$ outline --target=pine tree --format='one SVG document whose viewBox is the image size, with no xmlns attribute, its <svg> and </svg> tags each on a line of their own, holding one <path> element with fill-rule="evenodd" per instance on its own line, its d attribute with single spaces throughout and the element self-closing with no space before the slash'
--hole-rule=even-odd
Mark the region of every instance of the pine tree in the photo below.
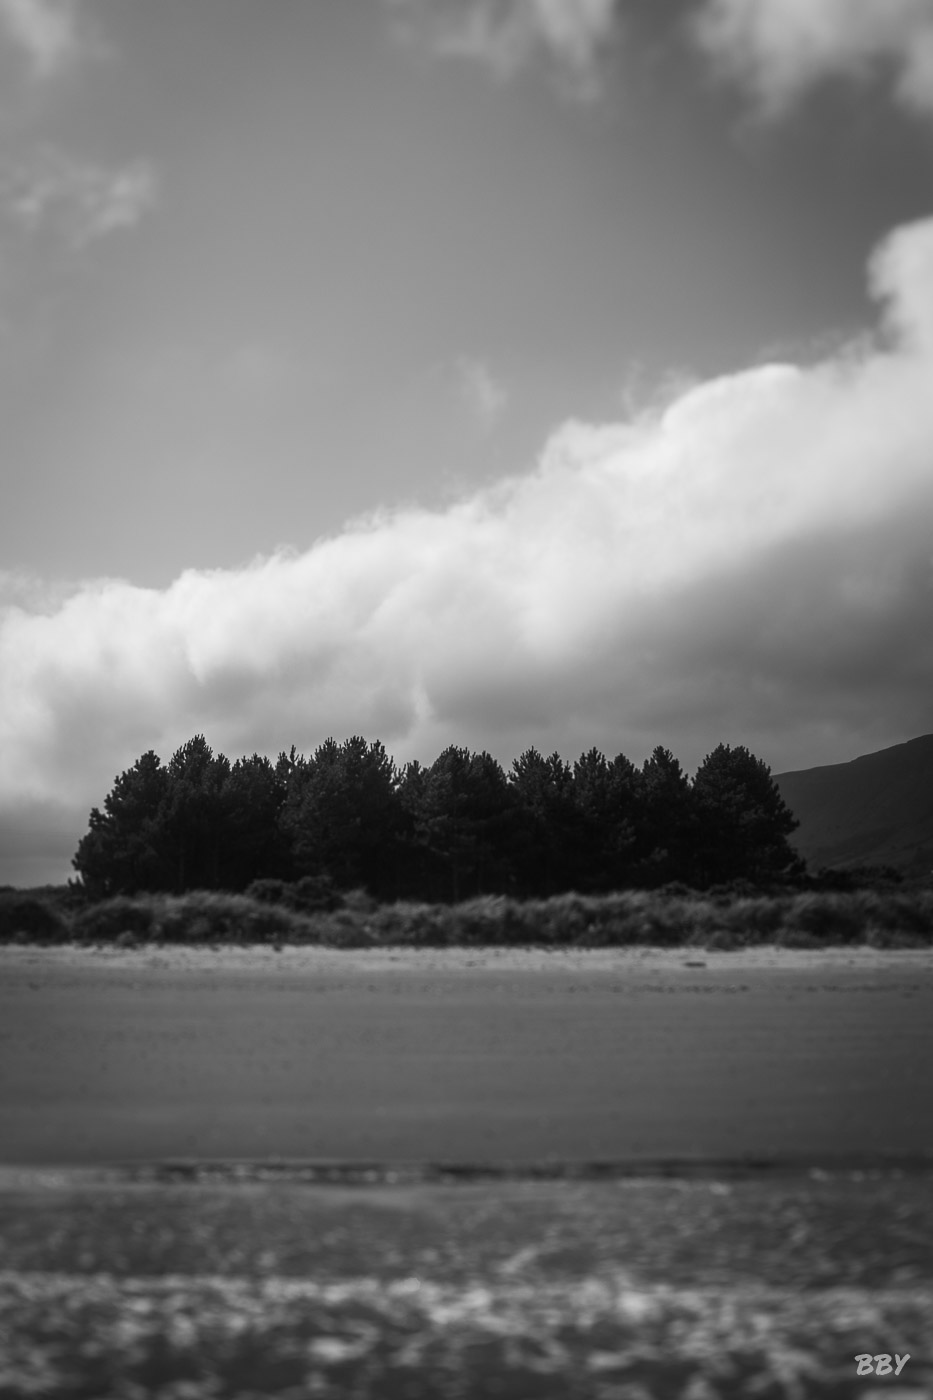
<svg viewBox="0 0 933 1400">
<path fill-rule="evenodd" d="M 338 888 L 366 887 L 373 895 L 393 892 L 402 816 L 396 767 L 380 741 L 369 743 L 359 735 L 339 744 L 331 737 L 319 746 L 310 760 L 298 762 L 292 757 L 287 778 L 288 788 L 280 823 L 290 841 L 296 872 L 304 876 L 330 877 Z"/>
<path fill-rule="evenodd" d="M 594 747 L 582 755 L 574 765 L 573 774 L 574 797 L 582 825 L 582 843 L 578 887 L 586 891 L 601 892 L 622 888 L 631 882 L 637 823 L 639 818 L 639 775 L 633 764 L 621 753 L 610 762 Z"/>
<path fill-rule="evenodd" d="M 203 734 L 198 734 L 177 749 L 168 764 L 169 785 L 160 815 L 160 839 L 170 854 L 174 871 L 171 887 L 175 892 L 201 888 L 215 889 L 221 886 L 221 867 L 227 835 L 224 820 L 226 814 L 222 794 L 230 774 L 230 761 L 222 754 L 215 755 Z"/>
<path fill-rule="evenodd" d="M 698 823 L 698 873 L 702 884 L 713 884 L 741 878 L 757 882 L 780 881 L 800 873 L 804 867 L 787 840 L 799 824 L 784 801 L 767 765 L 744 748 L 721 744 L 707 756 L 694 777 L 692 788 Z"/>
<path fill-rule="evenodd" d="M 515 834 L 512 844 L 512 857 L 520 887 L 527 896 L 542 897 L 569 889 L 580 883 L 580 868 L 585 848 L 585 834 L 583 818 L 575 797 L 573 773 L 556 751 L 546 758 L 533 746 L 514 761 L 508 779 L 516 810 Z"/>
<path fill-rule="evenodd" d="M 639 858 L 637 870 L 638 882 L 650 886 L 676 881 L 689 881 L 692 876 L 696 835 L 696 819 L 690 784 L 679 762 L 670 751 L 659 744 L 644 764 L 639 777 L 639 800 L 635 850 Z"/>
<path fill-rule="evenodd" d="M 89 830 L 80 841 L 72 863 L 85 889 L 94 898 L 168 888 L 172 876 L 161 833 L 161 818 L 170 779 L 157 754 L 151 750 L 143 754 L 132 767 L 116 777 L 111 791 L 104 800 L 104 810 L 92 808 L 89 819 Z"/>
<path fill-rule="evenodd" d="M 429 768 L 406 774 L 405 800 L 412 822 L 412 840 L 423 848 L 428 857 L 427 866 L 442 877 L 433 887 L 440 896 L 455 901 L 480 893 L 499 892 L 508 886 L 508 851 L 512 827 L 513 801 L 505 775 L 497 760 L 487 753 L 472 753 L 466 748 L 448 746 Z"/>
<path fill-rule="evenodd" d="M 239 891 L 257 879 L 283 879 L 291 875 L 291 860 L 288 840 L 281 828 L 279 820 L 287 790 L 285 773 L 264 756 L 254 753 L 251 757 L 239 759 L 233 764 L 220 790 L 221 820 L 224 836 L 220 867 L 220 882 L 223 888 Z"/>
</svg>

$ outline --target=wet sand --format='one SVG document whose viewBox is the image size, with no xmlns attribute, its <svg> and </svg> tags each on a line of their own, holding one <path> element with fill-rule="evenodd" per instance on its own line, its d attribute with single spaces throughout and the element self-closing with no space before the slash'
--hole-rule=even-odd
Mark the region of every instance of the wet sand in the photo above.
<svg viewBox="0 0 933 1400">
<path fill-rule="evenodd" d="M 850 949 L 801 954 L 769 949 L 717 954 L 693 950 L 481 950 L 164 949 L 114 950 L 8 948 L 0 951 L 0 1161 L 9 1164 L 86 1164 L 171 1158 L 340 1161 L 517 1163 L 755 1158 L 814 1162 L 847 1158 L 933 1158 L 933 1118 L 928 1109 L 929 1070 L 933 1062 L 933 954 Z"/>
<path fill-rule="evenodd" d="M 927 1176 L 841 1176 L 771 1180 L 469 1185 L 359 1190 L 277 1183 L 272 1186 L 29 1185 L 0 1190 L 0 1306 L 10 1340 L 0 1364 L 0 1395 L 86 1400 L 303 1400 L 310 1396 L 351 1396 L 363 1400 L 744 1400 L 749 1396 L 819 1400 L 928 1400 L 933 1379 L 933 1277 L 930 1252 L 931 1202 Z M 858 1353 L 909 1356 L 902 1374 L 873 1386 L 855 1372 Z"/>
</svg>

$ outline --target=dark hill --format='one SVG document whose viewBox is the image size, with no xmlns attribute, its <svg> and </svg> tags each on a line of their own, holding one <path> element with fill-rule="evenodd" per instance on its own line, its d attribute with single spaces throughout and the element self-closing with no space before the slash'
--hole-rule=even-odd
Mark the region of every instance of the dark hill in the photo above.
<svg viewBox="0 0 933 1400">
<path fill-rule="evenodd" d="M 801 823 L 791 840 L 814 872 L 822 866 L 889 865 L 911 874 L 927 874 L 933 867 L 933 733 L 844 763 L 773 775 L 783 797 Z"/>
</svg>

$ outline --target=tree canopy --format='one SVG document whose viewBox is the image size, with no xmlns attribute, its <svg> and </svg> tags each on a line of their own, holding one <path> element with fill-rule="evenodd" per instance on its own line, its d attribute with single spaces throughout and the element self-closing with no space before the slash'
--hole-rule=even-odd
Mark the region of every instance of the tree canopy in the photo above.
<svg viewBox="0 0 933 1400">
<path fill-rule="evenodd" d="M 800 872 L 802 863 L 789 846 L 788 839 L 799 824 L 783 800 L 766 764 L 742 746 L 734 748 L 721 744 L 707 756 L 694 777 L 692 792 L 698 825 L 696 855 L 699 877 L 707 884 L 742 878 L 760 882 L 780 879 Z"/>
<path fill-rule="evenodd" d="M 622 753 L 610 759 L 593 747 L 572 764 L 529 747 L 506 771 L 491 754 L 449 745 L 428 768 L 415 761 L 399 770 L 381 742 L 354 736 L 340 744 L 330 737 L 307 757 L 293 747 L 274 763 L 257 753 L 231 762 L 198 734 L 181 746 L 165 766 L 151 749 L 116 779 L 100 810 L 94 807 L 72 863 L 91 897 L 200 888 L 241 891 L 257 880 L 310 881 L 340 889 L 363 888 L 379 899 L 457 900 L 489 892 L 536 898 L 568 891 L 601 892 L 632 886 L 650 887 L 677 881 L 703 888 L 739 879 L 767 885 L 794 879 L 804 871 L 788 840 L 797 825 L 764 762 L 743 748 L 721 744 L 706 757 L 691 781 L 672 752 L 659 745 L 639 769 Z"/>
</svg>

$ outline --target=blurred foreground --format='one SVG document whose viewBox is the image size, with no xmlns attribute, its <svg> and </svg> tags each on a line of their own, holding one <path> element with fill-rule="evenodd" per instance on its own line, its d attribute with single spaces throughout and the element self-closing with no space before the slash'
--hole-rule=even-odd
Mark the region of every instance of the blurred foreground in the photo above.
<svg viewBox="0 0 933 1400">
<path fill-rule="evenodd" d="M 767 1179 L 703 1174 L 679 1180 L 410 1182 L 315 1186 L 280 1175 L 264 1182 L 244 1170 L 189 1178 L 143 1169 L 140 1173 L 7 1172 L 0 1188 L 0 1300 L 7 1344 L 0 1370 L 1 1400 L 255 1400 L 335 1396 L 374 1400 L 532 1400 L 699 1400 L 791 1397 L 846 1400 L 933 1395 L 933 1201 L 926 1173 L 789 1174 Z M 855 1356 L 862 1353 L 911 1356 L 898 1378 L 857 1377 Z"/>
</svg>

